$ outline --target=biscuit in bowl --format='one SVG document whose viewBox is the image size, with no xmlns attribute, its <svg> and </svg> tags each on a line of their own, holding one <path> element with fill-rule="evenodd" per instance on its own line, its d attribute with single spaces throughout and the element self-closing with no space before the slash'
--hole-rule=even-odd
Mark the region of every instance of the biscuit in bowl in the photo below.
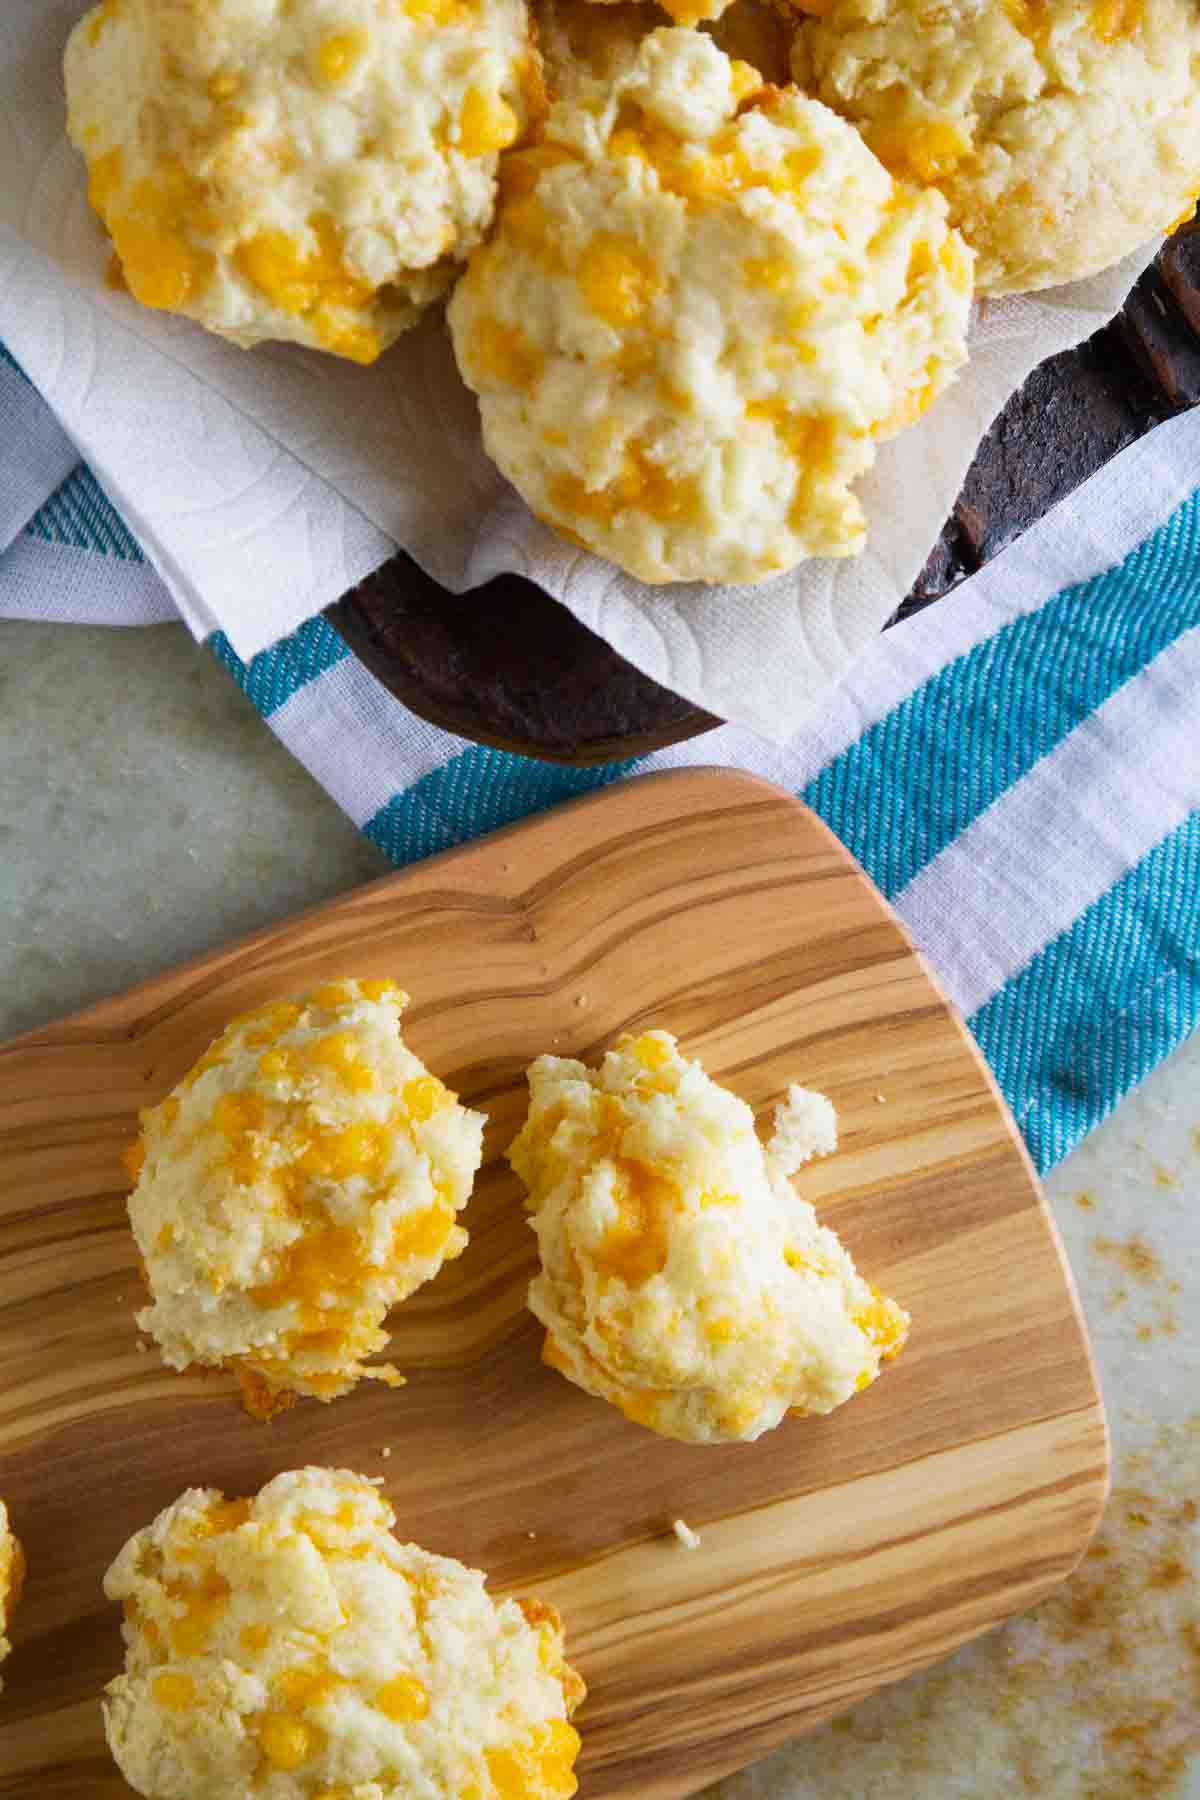
<svg viewBox="0 0 1200 1800">
<path fill-rule="evenodd" d="M 185 315 L 242 346 L 284 338 L 369 364 L 443 292 L 492 217 L 498 152 L 517 139 L 540 104 L 540 76 L 522 0 L 124 0 L 103 0 L 75 27 L 64 55 L 69 133 L 89 164 L 89 198 L 110 234 L 121 279 L 140 303 Z"/>
<path fill-rule="evenodd" d="M 1167 230 L 1193 210 L 1200 187 L 1200 11 L 1192 0 L 821 0 L 808 6 L 813 16 L 800 26 L 794 52 L 795 79 L 857 126 L 876 155 L 899 176 L 932 184 L 948 198 L 952 221 L 977 253 L 977 288 L 988 293 L 1034 290 L 1098 273 Z"/>
<path fill-rule="evenodd" d="M 537 515 L 569 538 L 648 582 L 756 583 L 809 557 L 850 556 L 863 549 L 868 525 L 854 485 L 873 464 L 877 444 L 916 420 L 965 360 L 972 257 L 946 221 L 943 197 L 893 180 L 853 130 L 825 106 L 792 90 L 765 89 L 756 71 L 727 57 L 704 33 L 668 27 L 652 33 L 602 99 L 562 100 L 551 109 L 544 141 L 505 159 L 496 227 L 456 289 L 448 313 L 458 365 L 479 399 L 486 450 Z"/>
<path fill-rule="evenodd" d="M 794 1086 L 777 1112 L 774 1136 L 763 1150 L 750 1107 L 683 1056 L 669 1032 L 652 1030 L 622 1041 L 594 1070 L 575 1060 L 544 1056 L 531 1065 L 529 1118 L 508 1155 L 526 1187 L 542 1265 L 529 1290 L 528 1305 L 546 1329 L 543 1359 L 575 1383 L 661 1435 L 699 1444 L 752 1440 L 793 1414 L 829 1413 L 875 1381 L 884 1363 L 901 1351 L 910 1325 L 907 1313 L 859 1275 L 848 1252 L 787 1179 L 809 1158 L 836 1148 L 835 1112 L 826 1098 Z"/>
<path fill-rule="evenodd" d="M 105 1594 L 124 1610 L 125 1668 L 107 1687 L 103 1716 L 109 1746 L 129 1785 L 148 1800 L 225 1800 L 249 1794 L 267 1800 L 509 1800 L 567 1800 L 577 1789 L 573 1768 L 580 1741 L 569 1719 L 586 1690 L 565 1659 L 561 1621 L 553 1608 L 536 1600 L 491 1599 L 480 1572 L 395 1538 L 393 1509 L 371 1483 L 346 1471 L 309 1468 L 277 1475 L 252 1499 L 228 1501 L 215 1489 L 190 1489 L 124 1546 L 104 1579 Z"/>
<path fill-rule="evenodd" d="M 368 1377 L 399 1385 L 402 1378 L 390 1365 L 364 1361 L 387 1344 L 386 1313 L 460 1253 L 468 1237 L 456 1218 L 469 1197 L 481 1157 L 483 1115 L 465 1108 L 405 1045 L 399 1026 L 407 996 L 390 980 L 328 982 L 299 1000 L 268 1004 L 234 1021 L 164 1101 L 141 1114 L 141 1135 L 129 1154 L 131 1222 L 151 1296 L 137 1323 L 155 1339 L 168 1366 L 231 1367 L 239 1376 L 248 1408 L 266 1417 L 297 1394 L 329 1401 Z"/>
</svg>

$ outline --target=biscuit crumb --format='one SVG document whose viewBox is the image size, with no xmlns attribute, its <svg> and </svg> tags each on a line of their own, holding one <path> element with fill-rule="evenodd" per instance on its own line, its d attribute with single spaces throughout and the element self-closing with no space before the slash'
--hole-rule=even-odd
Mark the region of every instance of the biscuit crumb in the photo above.
<svg viewBox="0 0 1200 1800">
<path fill-rule="evenodd" d="M 683 1519 L 678 1518 L 673 1521 L 672 1530 L 679 1543 L 687 1550 L 692 1551 L 699 1549 L 702 1543 L 701 1536 L 691 1528 L 687 1524 Z"/>
<path fill-rule="evenodd" d="M 767 1145 L 767 1155 L 774 1159 L 785 1176 L 790 1176 L 815 1157 L 827 1156 L 835 1152 L 838 1144 L 836 1111 L 828 1097 L 790 1083 L 785 1100 L 775 1108 L 773 1135 Z"/>
</svg>

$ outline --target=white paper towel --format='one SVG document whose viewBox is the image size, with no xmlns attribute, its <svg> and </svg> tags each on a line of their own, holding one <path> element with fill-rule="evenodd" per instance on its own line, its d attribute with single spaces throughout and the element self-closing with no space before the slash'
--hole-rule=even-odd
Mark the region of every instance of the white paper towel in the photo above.
<svg viewBox="0 0 1200 1800">
<path fill-rule="evenodd" d="M 916 427 L 884 447 L 862 491 L 871 527 L 868 549 L 856 560 L 813 562 L 758 588 L 646 587 L 565 544 L 532 516 L 482 453 L 473 399 L 458 379 L 440 317 L 428 318 L 369 370 L 287 344 L 241 352 L 185 321 L 147 311 L 104 285 L 107 244 L 86 203 L 83 165 L 64 137 L 61 47 L 85 0 L 3 0 L 0 10 L 0 332 L 137 532 L 194 631 L 223 630 L 246 659 L 332 600 L 402 544 L 444 585 L 459 592 L 507 569 L 529 575 L 651 677 L 725 718 L 783 743 L 882 625 L 911 585 L 949 511 L 981 436 L 1008 396 L 1038 362 L 1093 332 L 1118 308 L 1152 248 L 1097 279 L 977 308 L 970 366 Z"/>
</svg>

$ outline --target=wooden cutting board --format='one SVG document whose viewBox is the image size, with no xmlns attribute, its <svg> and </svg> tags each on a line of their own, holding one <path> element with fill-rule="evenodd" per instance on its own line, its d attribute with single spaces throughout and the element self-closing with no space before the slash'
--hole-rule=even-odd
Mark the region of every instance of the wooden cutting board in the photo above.
<svg viewBox="0 0 1200 1800">
<path fill-rule="evenodd" d="M 247 1493 L 279 1471 L 311 1460 L 383 1476 L 404 1536 L 490 1570 L 495 1587 L 539 1591 L 559 1604 L 592 1695 L 581 1715 L 583 1800 L 684 1796 L 1035 1601 L 1073 1568 L 1098 1520 L 1107 1487 L 1107 1431 L 1077 1301 L 1056 1234 L 1016 1131 L 970 1038 L 878 893 L 822 823 L 788 796 L 750 776 L 702 769 L 635 781 L 375 884 L 0 1049 L 0 1484 L 30 1559 L 0 1706 L 0 1794 L 52 1800 L 113 1800 L 127 1791 L 105 1755 L 97 1696 L 120 1662 L 118 1621 L 100 1592 L 103 1571 L 126 1537 L 190 1483 Z M 842 1150 L 807 1173 L 802 1185 L 869 1274 L 913 1312 L 909 1349 L 874 1388 L 825 1421 L 790 1421 L 755 1445 L 702 1449 L 658 1440 L 539 1365 L 539 1331 L 522 1306 L 535 1246 L 502 1153 L 521 1121 L 526 1063 L 546 1049 L 592 1057 L 621 1031 L 662 1024 L 764 1115 L 794 1078 L 830 1093 L 841 1116 Z M 367 1388 L 328 1407 L 306 1403 L 267 1427 L 240 1412 L 229 1380 L 180 1378 L 140 1351 L 131 1312 L 139 1297 L 120 1160 L 140 1106 L 160 1099 L 232 1014 L 339 974 L 390 974 L 414 992 L 407 1033 L 416 1051 L 491 1119 L 466 1254 L 397 1313 L 394 1356 L 411 1378 L 399 1394 Z M 689 1553 L 668 1532 L 678 1516 L 703 1534 Z"/>
</svg>

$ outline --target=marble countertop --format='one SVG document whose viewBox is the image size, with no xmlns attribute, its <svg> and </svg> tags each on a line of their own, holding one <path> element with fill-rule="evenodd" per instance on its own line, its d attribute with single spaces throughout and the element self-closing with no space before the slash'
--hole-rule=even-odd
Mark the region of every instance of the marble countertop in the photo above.
<svg viewBox="0 0 1200 1800">
<path fill-rule="evenodd" d="M 1041 1606 L 711 1790 L 710 1800 L 1006 1800 L 1200 1800 L 1200 1183 L 1200 1037 L 1180 1049 L 1046 1183 L 1089 1321 L 1113 1434 L 1115 1488 L 1103 1529 L 1077 1573 Z M 382 873 L 387 865 L 276 741 L 224 672 L 176 626 L 130 631 L 0 623 L 0 1040 L 129 984 L 196 952 Z"/>
</svg>

